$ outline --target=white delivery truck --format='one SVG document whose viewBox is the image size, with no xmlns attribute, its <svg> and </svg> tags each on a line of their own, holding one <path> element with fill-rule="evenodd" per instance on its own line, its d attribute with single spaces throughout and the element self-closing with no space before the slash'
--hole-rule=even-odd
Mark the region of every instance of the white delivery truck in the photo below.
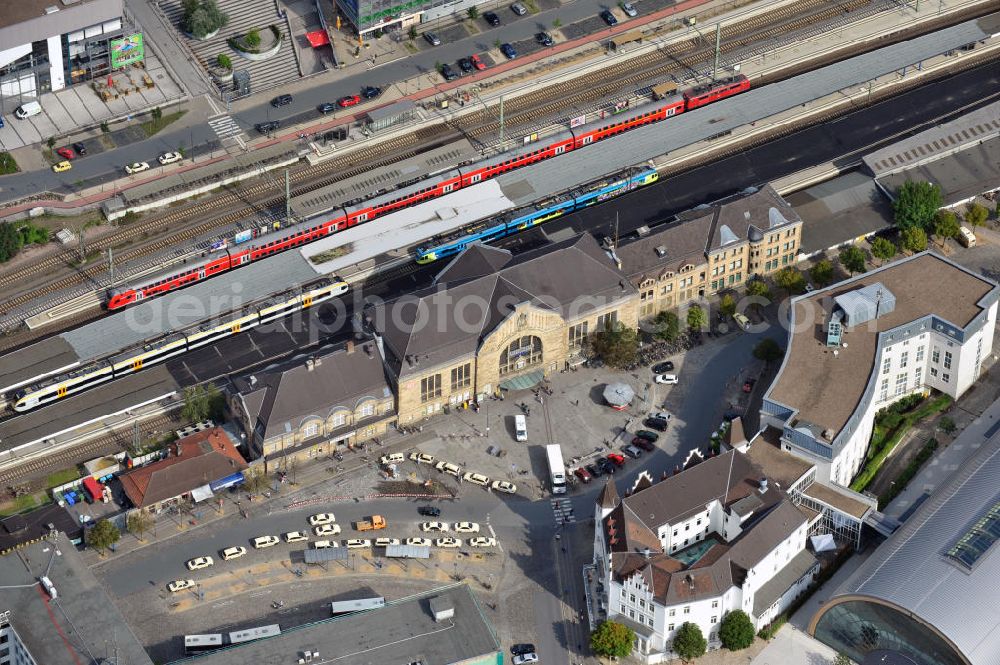
<svg viewBox="0 0 1000 665">
<path fill-rule="evenodd" d="M 563 494 L 567 492 L 566 477 L 566 472 L 561 451 L 561 447 L 557 444 L 546 445 L 546 452 L 550 474 L 551 490 L 553 494 Z"/>
<path fill-rule="evenodd" d="M 28 102 L 18 107 L 15 111 L 15 116 L 20 119 L 23 119 L 40 114 L 42 112 L 42 108 L 38 101 L 34 101 L 32 102 Z"/>
<path fill-rule="evenodd" d="M 516 441 L 521 442 L 526 442 L 528 438 L 526 420 L 526 416 L 522 414 L 514 415 L 514 428 Z"/>
</svg>

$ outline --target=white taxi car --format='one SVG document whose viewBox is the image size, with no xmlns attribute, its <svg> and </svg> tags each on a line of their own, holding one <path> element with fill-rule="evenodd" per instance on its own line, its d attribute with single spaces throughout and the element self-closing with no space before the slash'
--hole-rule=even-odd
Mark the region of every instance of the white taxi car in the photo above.
<svg viewBox="0 0 1000 665">
<path fill-rule="evenodd" d="M 461 547 L 462 543 L 461 539 L 450 537 L 444 537 L 436 539 L 435 545 L 440 548 L 457 548 Z"/>
<path fill-rule="evenodd" d="M 310 526 L 313 526 L 329 524 L 335 522 L 335 517 L 333 513 L 319 513 L 309 517 L 309 522 Z"/>
<path fill-rule="evenodd" d="M 255 549 L 261 549 L 271 547 L 279 543 L 281 539 L 273 535 L 255 537 L 252 543 Z"/>
<path fill-rule="evenodd" d="M 481 486 L 485 486 L 489 485 L 490 479 L 486 476 L 482 474 L 470 472 L 464 473 L 463 479 L 467 482 Z"/>
<path fill-rule="evenodd" d="M 202 556 L 189 560 L 186 564 L 189 570 L 196 570 L 206 568 L 215 564 L 211 556 Z"/>
<path fill-rule="evenodd" d="M 341 533 L 341 527 L 337 524 L 324 524 L 314 528 L 315 535 L 320 537 L 325 536 L 337 535 Z"/>
<path fill-rule="evenodd" d="M 452 526 L 456 532 L 465 533 L 479 533 L 480 529 L 480 525 L 478 523 L 470 522 L 457 522 Z"/>
<path fill-rule="evenodd" d="M 309 537 L 308 533 L 304 531 L 292 531 L 284 534 L 285 541 L 289 543 L 307 541 Z"/>
<path fill-rule="evenodd" d="M 441 522 L 436 521 L 432 522 L 425 522 L 421 523 L 421 530 L 425 532 L 436 531 L 447 532 L 449 528 L 448 524 Z"/>
</svg>

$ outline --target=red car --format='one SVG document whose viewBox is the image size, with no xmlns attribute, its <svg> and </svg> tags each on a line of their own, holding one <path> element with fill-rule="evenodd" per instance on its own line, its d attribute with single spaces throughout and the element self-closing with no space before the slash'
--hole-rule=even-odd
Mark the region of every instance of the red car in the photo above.
<svg viewBox="0 0 1000 665">
<path fill-rule="evenodd" d="M 752 378 L 746 381 L 743 386 L 743 392 L 748 393 L 752 392 L 754 386 L 756 382 L 756 379 Z"/>
<path fill-rule="evenodd" d="M 584 467 L 580 467 L 574 470 L 574 474 L 584 483 L 590 482 L 592 476 Z"/>
<path fill-rule="evenodd" d="M 74 159 L 76 155 L 72 149 L 67 147 L 61 147 L 56 149 L 56 153 L 60 156 L 68 160 Z"/>
<path fill-rule="evenodd" d="M 487 69 L 486 63 L 483 63 L 479 56 L 474 54 L 469 58 L 475 69 L 481 71 Z"/>
<path fill-rule="evenodd" d="M 614 463 L 616 466 L 621 467 L 625 465 L 626 459 L 621 455 L 616 453 L 612 453 L 607 455 L 607 459 Z"/>
<path fill-rule="evenodd" d="M 345 108 L 356 105 L 361 101 L 361 97 L 358 95 L 351 95 L 343 97 L 338 100 L 338 104 L 341 108 Z"/>
</svg>

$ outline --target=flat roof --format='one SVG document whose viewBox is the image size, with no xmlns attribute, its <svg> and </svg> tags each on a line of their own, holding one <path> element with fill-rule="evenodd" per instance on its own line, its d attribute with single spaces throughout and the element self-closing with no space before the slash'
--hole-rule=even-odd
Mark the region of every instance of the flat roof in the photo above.
<svg viewBox="0 0 1000 665">
<path fill-rule="evenodd" d="M 151 661 L 114 602 L 65 536 L 61 533 L 53 540 L 47 539 L 24 547 L 14 554 L 0 557 L 0 576 L 4 586 L 0 587 L 0 611 L 11 610 L 10 623 L 37 663 L 48 665 L 77 665 L 96 662 L 109 655 L 110 649 L 117 648 L 119 662 L 131 665 L 153 665 Z M 50 579 L 58 594 L 58 599 L 52 603 L 37 581 L 43 574 Z"/>
<path fill-rule="evenodd" d="M 60 336 L 53 336 L 14 351 L 0 357 L 0 392 L 5 392 L 22 385 L 39 376 L 66 370 L 80 363 L 80 358 L 69 343 Z"/>
<path fill-rule="evenodd" d="M 799 457 L 779 449 L 781 431 L 773 427 L 768 427 L 753 438 L 746 452 L 751 461 L 765 471 L 765 475 L 779 484 L 780 488 L 787 491 L 815 466 Z"/>
<path fill-rule="evenodd" d="M 357 614 L 333 618 L 293 628 L 282 627 L 282 635 L 176 662 L 191 662 L 200 665 L 243 665 L 247 663 L 295 663 L 307 651 L 318 652 L 322 662 L 340 665 L 364 665 L 420 662 L 424 665 L 448 665 L 461 662 L 486 662 L 482 657 L 488 657 L 494 663 L 500 648 L 498 638 L 471 590 L 466 584 L 458 584 L 388 603 L 384 607 Z M 436 622 L 430 610 L 431 599 L 445 596 L 454 608 L 454 617 Z"/>
<path fill-rule="evenodd" d="M 13 26 L 35 19 L 51 16 L 54 23 L 64 17 L 59 14 L 86 4 L 91 4 L 95 7 L 88 7 L 86 11 L 90 22 L 77 24 L 74 28 L 81 29 L 108 19 L 100 15 L 106 13 L 109 7 L 114 8 L 116 4 L 120 10 L 121 0 L 74 0 L 70 3 L 63 0 L 12 0 L 3 3 L 3 10 L 0 14 L 0 29 Z M 51 14 L 46 14 L 46 8 L 55 7 L 60 10 Z M 57 26 L 60 31 L 65 26 Z M 31 43 L 30 38 L 24 43 Z M 55 31 L 54 36 L 61 33 Z"/>
<path fill-rule="evenodd" d="M 955 205 L 968 200 L 980 194 L 997 189 L 1000 185 L 1000 163 L 997 159 L 997 155 L 1000 151 L 1000 138 L 994 137 L 958 151 L 878 179 L 879 184 L 893 196 L 906 181 L 929 182 L 939 185 L 945 205 Z"/>
<path fill-rule="evenodd" d="M 995 283 L 966 270 L 932 252 L 925 252 L 890 264 L 795 300 L 786 355 L 779 373 L 765 397 L 797 411 L 796 419 L 825 430 L 839 432 L 858 407 L 874 368 L 879 334 L 932 314 L 963 328 L 984 310 L 979 302 L 997 287 Z M 844 329 L 844 344 L 837 349 L 837 356 L 826 344 L 826 325 L 830 318 L 833 298 L 880 281 L 896 298 L 895 309 L 871 321 Z"/>
<path fill-rule="evenodd" d="M 784 197 L 803 221 L 800 252 L 809 255 L 831 249 L 858 238 L 890 228 L 893 224 L 891 205 L 879 190 L 873 178 L 858 171 L 851 171 L 835 178 L 790 194 Z"/>
<path fill-rule="evenodd" d="M 849 496 L 823 483 L 817 481 L 810 485 L 802 492 L 807 496 L 811 497 L 857 519 L 862 519 L 874 507 Z"/>
</svg>

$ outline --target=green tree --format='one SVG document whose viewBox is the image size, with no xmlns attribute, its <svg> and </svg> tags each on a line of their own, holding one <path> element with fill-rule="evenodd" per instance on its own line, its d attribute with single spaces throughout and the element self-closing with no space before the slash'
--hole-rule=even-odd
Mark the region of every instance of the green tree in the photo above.
<svg viewBox="0 0 1000 665">
<path fill-rule="evenodd" d="M 228 22 L 228 16 L 219 9 L 215 0 L 183 0 L 184 12 L 181 21 L 181 28 L 186 32 L 199 39 L 225 26 Z"/>
<path fill-rule="evenodd" d="M 201 4 L 200 0 L 183 0 L 182 5 L 185 17 L 186 17 L 195 12 Z"/>
<path fill-rule="evenodd" d="M 415 25 L 411 25 L 407 33 L 410 40 L 415 40 L 419 34 Z"/>
<path fill-rule="evenodd" d="M 984 225 L 989 215 L 989 210 L 984 206 L 977 203 L 972 203 L 965 215 L 965 220 L 970 226 L 975 227 Z"/>
<path fill-rule="evenodd" d="M 162 117 L 162 109 L 159 107 L 154 107 L 151 112 L 151 117 L 155 120 L 160 120 Z"/>
<path fill-rule="evenodd" d="M 936 212 L 943 204 L 942 194 L 939 186 L 928 182 L 919 182 L 907 181 L 900 187 L 893 205 L 895 223 L 901 229 L 917 227 L 928 229 L 934 221 Z"/>
<path fill-rule="evenodd" d="M 947 210 L 941 210 L 938 213 L 934 222 L 934 235 L 939 237 L 942 247 L 947 239 L 955 237 L 959 232 L 960 225 L 954 212 Z"/>
<path fill-rule="evenodd" d="M 722 620 L 719 632 L 719 639 L 723 646 L 732 651 L 742 650 L 750 646 L 753 642 L 755 635 L 755 627 L 747 614 L 741 610 L 736 610 L 727 613 Z"/>
<path fill-rule="evenodd" d="M 625 658 L 631 653 L 635 637 L 633 630 L 622 624 L 612 621 L 603 621 L 592 633 L 590 639 L 591 648 L 596 655 L 612 658 Z"/>
<path fill-rule="evenodd" d="M 850 274 L 865 272 L 865 268 L 866 258 L 864 252 L 858 247 L 854 245 L 849 245 L 840 251 L 838 257 L 841 264 Z"/>
<path fill-rule="evenodd" d="M 746 295 L 769 299 L 771 298 L 771 294 L 767 285 L 763 280 L 757 279 L 749 280 L 746 287 Z"/>
<path fill-rule="evenodd" d="M 654 319 L 653 322 L 656 327 L 655 336 L 671 343 L 677 340 L 680 330 L 680 325 L 679 318 L 675 312 L 666 310 L 658 313 Z"/>
<path fill-rule="evenodd" d="M 476 20 L 479 16 L 479 10 L 477 6 L 472 6 L 468 8 L 467 13 L 470 20 Z"/>
<path fill-rule="evenodd" d="M 790 294 L 797 294 L 805 291 L 805 279 L 801 272 L 794 267 L 788 266 L 778 271 L 774 276 L 774 280 L 776 284 Z"/>
<path fill-rule="evenodd" d="M 827 259 L 822 259 L 810 268 L 810 275 L 813 282 L 818 286 L 824 286 L 830 283 L 833 277 L 833 264 Z"/>
<path fill-rule="evenodd" d="M 853 662 L 847 654 L 842 652 L 838 653 L 833 662 L 833 665 L 853 665 Z"/>
<path fill-rule="evenodd" d="M 698 625 L 690 622 L 684 622 L 677 631 L 672 643 L 672 650 L 685 662 L 689 662 L 705 654 L 707 647 L 707 641 L 703 635 Z"/>
<path fill-rule="evenodd" d="M 784 351 L 776 341 L 770 338 L 765 338 L 756 345 L 753 351 L 754 357 L 768 363 L 779 360 L 783 357 Z"/>
<path fill-rule="evenodd" d="M 927 250 L 927 235 L 923 228 L 916 227 L 911 227 L 903 230 L 901 234 L 902 244 L 905 249 L 911 252 L 921 252 Z"/>
<path fill-rule="evenodd" d="M 103 557 L 104 551 L 119 541 L 121 535 L 117 527 L 112 523 L 105 519 L 97 522 L 86 534 L 87 543 L 100 551 Z"/>
<path fill-rule="evenodd" d="M 262 465 L 248 467 L 243 473 L 244 481 L 242 487 L 248 492 L 252 494 L 260 493 L 268 488 L 270 484 Z"/>
<path fill-rule="evenodd" d="M 15 227 L 9 222 L 0 222 L 0 262 L 5 262 L 14 257 L 22 247 L 22 239 L 21 235 Z"/>
<path fill-rule="evenodd" d="M 220 68 L 228 70 L 232 70 L 232 62 L 228 55 L 221 53 L 217 57 L 217 64 Z"/>
<path fill-rule="evenodd" d="M 619 323 L 615 325 L 609 325 L 602 331 L 598 331 L 588 336 L 588 343 L 591 353 L 601 357 L 610 367 L 622 369 L 635 362 L 638 352 L 638 335 L 636 330 Z"/>
<path fill-rule="evenodd" d="M 734 298 L 731 294 L 724 294 L 720 300 L 719 308 L 722 314 L 727 317 L 731 317 L 736 311 L 736 303 Z"/>
<path fill-rule="evenodd" d="M 940 418 L 938 425 L 939 429 L 948 434 L 955 432 L 957 428 L 957 426 L 953 419 L 948 416 L 944 416 Z"/>
<path fill-rule="evenodd" d="M 132 512 L 128 517 L 126 523 L 127 530 L 139 540 L 143 541 L 143 534 L 148 531 L 153 527 L 153 518 L 143 510 L 139 509 Z"/>
<path fill-rule="evenodd" d="M 244 35 L 243 40 L 244 45 L 251 50 L 256 50 L 259 46 L 261 42 L 261 38 L 258 29 L 252 29 Z"/>
<path fill-rule="evenodd" d="M 185 388 L 183 394 L 184 404 L 181 411 L 181 418 L 189 422 L 199 422 L 204 420 L 210 415 L 210 402 L 207 390 L 203 387 L 199 385 Z"/>
<path fill-rule="evenodd" d="M 871 244 L 871 251 L 874 257 L 878 258 L 882 263 L 892 258 L 896 254 L 897 250 L 896 246 L 889 240 L 881 236 L 875 238 Z"/>
<path fill-rule="evenodd" d="M 56 139 L 53 137 L 49 137 L 46 142 L 47 145 L 49 149 L 55 148 L 54 147 L 56 143 Z"/>
<path fill-rule="evenodd" d="M 558 29 L 562 26 L 562 22 L 559 18 L 555 18 L 554 20 L 553 18 L 552 25 L 553 29 Z"/>
<path fill-rule="evenodd" d="M 707 317 L 705 310 L 698 305 L 692 305 L 688 310 L 686 319 L 689 330 L 701 330 L 706 325 Z"/>
</svg>

